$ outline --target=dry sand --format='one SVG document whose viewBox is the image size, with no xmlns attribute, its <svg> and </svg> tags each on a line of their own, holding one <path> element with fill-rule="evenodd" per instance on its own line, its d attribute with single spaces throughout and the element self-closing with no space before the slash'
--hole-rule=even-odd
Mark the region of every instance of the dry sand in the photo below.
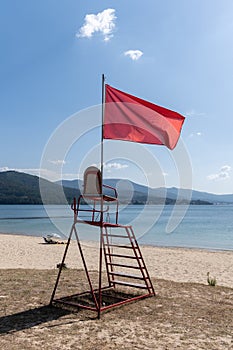
<svg viewBox="0 0 233 350">
<path fill-rule="evenodd" d="M 165 248 L 146 246 L 140 247 L 150 275 L 152 277 L 179 282 L 190 282 L 206 284 L 207 272 L 210 272 L 211 277 L 216 277 L 218 285 L 225 286 L 233 288 L 233 252 L 229 251 L 211 251 L 194 249 L 172 248 Z M 61 260 L 66 245 L 58 244 L 54 245 L 44 244 L 42 237 L 37 237 L 0 234 L 0 269 L 15 269 L 19 268 L 28 269 L 54 269 Z M 98 245 L 94 242 L 82 242 L 83 250 L 90 270 L 97 270 L 98 264 Z M 72 241 L 70 245 L 66 261 L 66 265 L 70 268 L 83 268 L 82 263 L 78 251 L 76 241 Z"/>
<path fill-rule="evenodd" d="M 56 266 L 61 260 L 66 245 L 54 245 L 44 244 L 41 238 L 0 234 L 0 348 L 6 350 L 35 350 L 39 349 L 54 350 L 80 349 L 87 350 L 132 350 L 136 349 L 155 350 L 171 350 L 175 349 L 186 350 L 229 350 L 233 349 L 233 251 L 215 252 L 201 250 L 151 247 L 147 246 L 142 247 L 142 252 L 157 293 L 156 297 L 149 298 L 117 308 L 103 314 L 100 321 L 96 319 L 96 314 L 82 310 L 72 313 L 60 308 L 49 308 L 48 304 L 57 274 Z M 72 268 L 82 269 L 81 260 L 77 250 L 77 243 L 72 240 L 66 260 L 68 269 L 63 271 L 65 284 L 62 290 L 65 294 L 77 292 L 77 287 L 86 284 L 84 272 Z M 98 251 L 96 243 L 85 242 L 83 248 L 93 280 L 98 283 L 97 265 L 98 261 Z M 207 286 L 206 275 L 208 270 L 217 280 L 217 287 Z"/>
</svg>

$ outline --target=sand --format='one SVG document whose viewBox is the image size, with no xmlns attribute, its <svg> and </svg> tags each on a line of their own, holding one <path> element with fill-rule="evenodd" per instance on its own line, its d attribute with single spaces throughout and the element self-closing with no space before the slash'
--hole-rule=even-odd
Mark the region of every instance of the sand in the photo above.
<svg viewBox="0 0 233 350">
<path fill-rule="evenodd" d="M 229 350 L 233 348 L 233 251 L 219 251 L 215 252 L 202 250 L 171 248 L 163 248 L 144 246 L 141 249 L 156 291 L 156 296 L 122 306 L 105 313 L 101 316 L 101 320 L 97 320 L 96 313 L 79 310 L 75 312 L 70 312 L 60 308 L 52 308 L 48 305 L 57 274 L 56 265 L 61 261 L 65 247 L 61 244 L 52 245 L 43 243 L 42 237 L 32 237 L 0 234 L 0 348 L 6 350 L 32 350 L 43 349 L 65 350 L 69 349 L 92 350 L 132 350 L 136 349 L 161 350 L 192 350 Z M 71 269 L 82 268 L 81 259 L 78 253 L 76 241 L 72 241 L 67 256 L 66 262 L 68 269 L 63 271 L 65 283 L 62 292 L 69 296 L 87 283 L 84 272 Z M 94 282 L 98 284 L 98 251 L 97 244 L 93 242 L 83 242 L 83 251 Z M 217 278 L 217 287 L 208 286 L 206 278 L 207 271 Z"/>
<path fill-rule="evenodd" d="M 211 251 L 194 249 L 174 248 L 165 248 L 146 246 L 142 246 L 141 250 L 151 277 L 178 282 L 190 282 L 206 284 L 207 272 L 210 272 L 211 277 L 215 277 L 217 281 L 217 285 L 233 288 L 233 251 Z M 55 269 L 57 264 L 61 262 L 65 246 L 61 244 L 52 245 L 48 244 L 44 244 L 43 237 L 37 237 L 0 234 L 0 269 Z M 82 242 L 83 249 L 89 270 L 97 270 L 98 264 L 98 244 L 94 242 Z M 75 239 L 70 245 L 66 261 L 67 268 L 81 268 L 83 267 Z"/>
</svg>

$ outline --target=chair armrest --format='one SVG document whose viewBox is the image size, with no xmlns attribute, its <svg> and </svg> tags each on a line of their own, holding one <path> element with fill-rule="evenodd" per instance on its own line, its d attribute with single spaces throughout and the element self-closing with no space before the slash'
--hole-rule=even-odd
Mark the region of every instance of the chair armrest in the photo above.
<svg viewBox="0 0 233 350">
<path fill-rule="evenodd" d="M 115 194 L 116 199 L 118 196 L 117 192 L 115 188 L 111 186 L 103 184 L 103 187 L 113 190 Z"/>
</svg>

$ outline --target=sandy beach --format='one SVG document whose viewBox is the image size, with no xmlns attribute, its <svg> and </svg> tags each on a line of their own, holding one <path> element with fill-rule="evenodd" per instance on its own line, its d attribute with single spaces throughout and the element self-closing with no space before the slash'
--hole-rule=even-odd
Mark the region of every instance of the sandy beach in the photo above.
<svg viewBox="0 0 233 350">
<path fill-rule="evenodd" d="M 45 244 L 42 237 L 32 237 L 0 234 L 0 348 L 6 350 L 33 350 L 42 349 L 65 350 L 69 349 L 92 350 L 133 350 L 137 349 L 154 350 L 207 350 L 229 350 L 233 348 L 233 252 L 229 251 L 214 252 L 202 250 L 171 248 L 162 248 L 146 246 L 142 247 L 142 252 L 155 288 L 156 296 L 115 308 L 102 314 L 100 321 L 96 317 L 96 313 L 81 309 L 74 311 L 48 306 L 58 271 L 56 265 L 62 260 L 65 244 Z M 70 295 L 88 285 L 83 271 L 76 241 L 71 241 L 66 261 L 68 269 L 63 270 L 64 282 L 61 286 L 62 295 Z M 92 280 L 98 285 L 97 265 L 98 261 L 98 249 L 96 243 L 84 242 L 83 248 Z M 207 272 L 216 277 L 218 286 L 212 287 L 207 285 Z"/>
<path fill-rule="evenodd" d="M 165 248 L 146 246 L 142 246 L 141 250 L 151 277 L 178 282 L 190 282 L 206 284 L 207 272 L 213 277 L 217 278 L 217 285 L 233 288 L 233 252 L 229 251 L 211 251 L 194 249 L 174 248 Z M 37 237 L 0 234 L 0 269 L 55 269 L 57 264 L 61 261 L 65 247 L 65 245 L 61 244 L 52 245 L 50 244 L 44 244 L 43 237 Z M 98 264 L 98 244 L 94 242 L 82 242 L 83 249 L 89 270 L 97 270 Z M 71 242 L 67 256 L 66 265 L 70 268 L 83 268 L 75 240 Z"/>
</svg>

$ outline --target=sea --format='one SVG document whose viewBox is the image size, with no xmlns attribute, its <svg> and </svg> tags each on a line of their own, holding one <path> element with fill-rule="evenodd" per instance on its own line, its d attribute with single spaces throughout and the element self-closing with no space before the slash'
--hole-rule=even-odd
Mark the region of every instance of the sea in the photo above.
<svg viewBox="0 0 233 350">
<path fill-rule="evenodd" d="M 139 243 L 145 245 L 168 247 L 177 247 L 194 248 L 212 250 L 226 250 L 233 251 L 233 205 L 193 205 L 187 206 L 179 205 L 175 206 L 169 205 L 162 206 L 158 205 L 126 205 L 120 208 L 119 215 L 119 223 L 132 225 L 136 236 Z M 51 234 L 59 235 L 62 239 L 66 239 L 69 235 L 73 221 L 73 212 L 68 205 L 0 205 L 0 234 L 6 233 L 10 234 L 25 235 L 41 237 Z M 80 235 L 80 239 L 88 241 L 98 241 L 99 237 L 99 233 L 98 228 L 80 224 L 83 228 L 77 229 Z M 110 217 L 114 217 L 114 213 L 110 213 Z"/>
</svg>

